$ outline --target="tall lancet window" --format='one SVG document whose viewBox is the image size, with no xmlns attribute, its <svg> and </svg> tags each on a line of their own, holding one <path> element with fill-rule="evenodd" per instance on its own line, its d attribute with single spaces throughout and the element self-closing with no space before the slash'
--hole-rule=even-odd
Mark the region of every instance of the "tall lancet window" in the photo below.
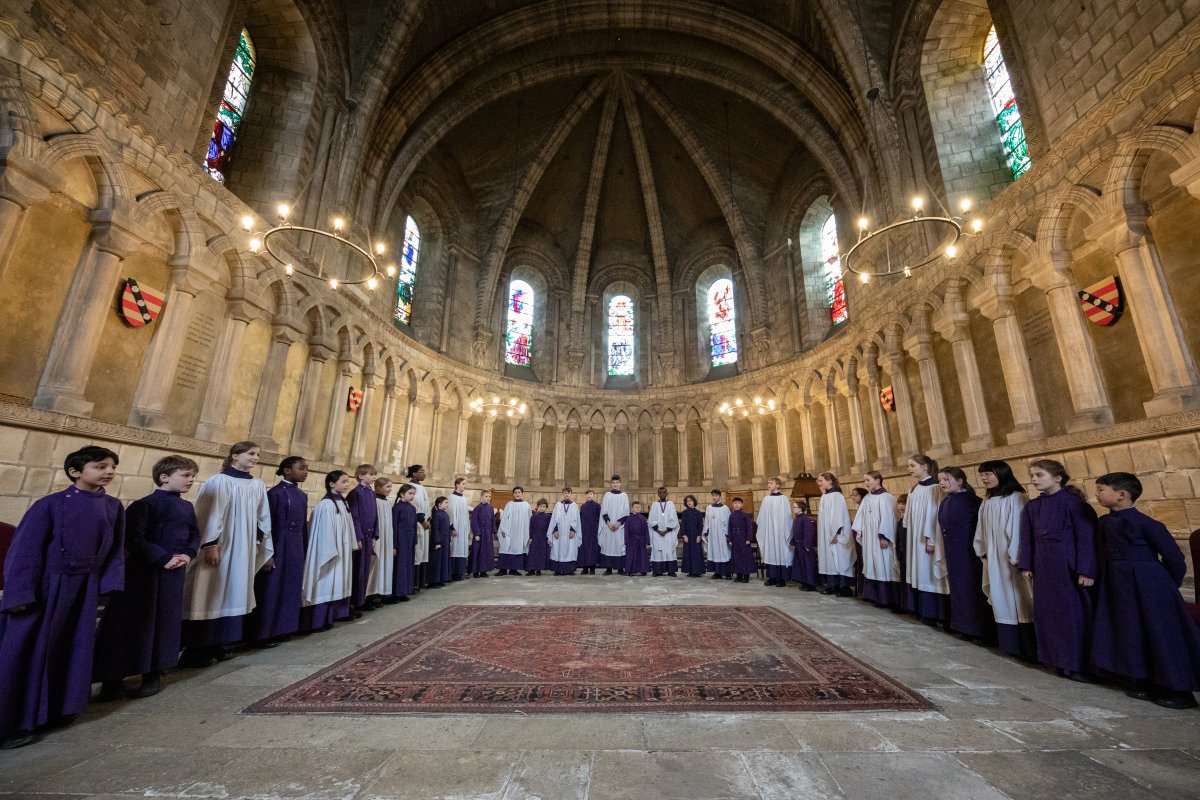
<svg viewBox="0 0 1200 800">
<path fill-rule="evenodd" d="M 533 317 L 535 297 L 531 285 L 520 279 L 511 281 L 507 311 L 505 363 L 521 366 L 529 366 L 531 362 L 533 335 Z"/>
<path fill-rule="evenodd" d="M 707 292 L 707 313 L 710 332 L 711 352 L 711 365 L 715 367 L 736 363 L 738 355 L 736 327 L 736 312 L 733 285 L 729 278 L 720 278 L 710 285 Z"/>
<path fill-rule="evenodd" d="M 256 64 L 256 51 L 248 31 L 242 29 L 219 107 L 217 111 L 217 117 L 207 153 L 205 165 L 211 177 L 224 184 L 239 129 L 243 118 Z"/>
<path fill-rule="evenodd" d="M 838 239 L 836 217 L 831 214 L 823 224 L 820 237 L 823 274 L 826 286 L 826 301 L 830 308 L 831 319 L 833 326 L 848 320 L 848 308 L 845 295 L 845 288 L 840 260 L 840 252 Z"/>
<path fill-rule="evenodd" d="M 397 283 L 397 298 L 393 321 L 397 324 L 409 325 L 411 321 L 413 290 L 417 265 L 420 253 L 420 231 L 414 219 L 409 215 L 406 220 L 403 248 Z"/>
<path fill-rule="evenodd" d="M 608 374 L 612 376 L 630 376 L 634 375 L 635 353 L 634 326 L 634 308 L 632 299 L 625 295 L 616 295 L 609 301 L 608 312 Z"/>
<path fill-rule="evenodd" d="M 1014 180 L 1018 178 L 1031 167 L 1031 163 L 1024 130 L 1008 71 L 1001 50 L 994 25 L 989 31 L 984 47 L 983 65 L 991 102 L 999 126 L 1002 147 Z"/>
</svg>

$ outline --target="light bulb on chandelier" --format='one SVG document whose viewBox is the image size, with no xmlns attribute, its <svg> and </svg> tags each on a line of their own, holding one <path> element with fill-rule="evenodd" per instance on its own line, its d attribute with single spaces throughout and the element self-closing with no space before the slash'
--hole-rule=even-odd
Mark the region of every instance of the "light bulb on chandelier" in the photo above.
<svg viewBox="0 0 1200 800">
<path fill-rule="evenodd" d="M 343 216 L 335 216 L 330 220 L 331 230 L 292 224 L 288 220 L 295 208 L 284 201 L 276 206 L 277 223 L 256 231 L 256 219 L 248 214 L 241 218 L 241 226 L 248 236 L 245 247 L 254 255 L 264 254 L 274 260 L 288 277 L 299 275 L 326 283 L 332 291 L 342 286 L 364 285 L 367 290 L 377 289 L 384 277 L 394 278 L 398 271 L 394 263 L 381 270 L 378 259 L 387 252 L 387 244 L 381 240 L 372 243 L 369 235 L 362 238 L 363 245 L 357 242 L 358 237 L 351 232 L 349 221 Z M 296 234 L 308 234 L 310 243 L 320 239 L 327 243 L 327 250 L 318 256 L 313 254 L 311 248 L 298 259 L 294 257 L 301 241 Z M 342 262 L 341 268 L 328 268 L 325 262 L 327 257 L 335 263 Z M 286 246 L 282 243 L 292 237 Z"/>
</svg>

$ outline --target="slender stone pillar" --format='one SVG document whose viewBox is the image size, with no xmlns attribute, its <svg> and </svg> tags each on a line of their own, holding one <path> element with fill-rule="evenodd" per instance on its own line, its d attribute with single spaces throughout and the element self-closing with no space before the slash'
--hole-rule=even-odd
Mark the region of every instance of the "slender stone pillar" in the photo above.
<svg viewBox="0 0 1200 800">
<path fill-rule="evenodd" d="M 264 448 L 271 451 L 279 451 L 280 445 L 274 438 L 274 430 L 278 407 L 279 396 L 285 374 L 288 355 L 292 344 L 303 336 L 302 332 L 284 321 L 273 325 L 271 342 L 263 370 L 250 427 L 250 438 L 257 442 Z"/>
<path fill-rule="evenodd" d="M 513 484 L 516 480 L 516 466 L 517 458 L 516 447 L 517 443 L 516 434 L 517 428 L 520 423 L 520 419 L 516 418 L 508 418 L 506 427 L 505 480 L 506 484 Z"/>
<path fill-rule="evenodd" d="M 722 419 L 727 431 L 727 466 L 730 484 L 733 484 L 740 479 L 740 466 L 738 452 L 738 439 L 735 419 L 727 418 Z"/>
<path fill-rule="evenodd" d="M 321 339 L 310 339 L 308 358 L 297 403 L 295 423 L 292 434 L 291 452 L 298 454 L 309 452 L 316 446 L 314 429 L 321 382 L 321 375 L 324 364 L 333 353 L 333 349 Z"/>
<path fill-rule="evenodd" d="M 17 153 L 15 147 L 10 147 L 5 154 L 4 161 L 0 166 L 0 280 L 3 278 L 18 237 L 27 218 L 26 212 L 29 207 L 45 200 L 54 192 L 61 191 L 66 183 L 64 179 L 27 156 Z"/>
<path fill-rule="evenodd" d="M 613 434 L 615 430 L 615 426 L 607 423 L 604 427 L 604 437 L 603 441 L 604 453 L 604 470 L 606 475 L 611 475 L 616 472 L 614 464 L 614 451 Z"/>
<path fill-rule="evenodd" d="M 370 414 L 374 409 L 374 398 L 376 387 L 376 377 L 374 372 L 364 372 L 362 377 L 363 385 L 363 398 L 359 408 L 354 414 L 349 461 L 354 466 L 365 461 L 366 456 L 366 432 Z"/>
<path fill-rule="evenodd" d="M 793 477 L 790 453 L 790 447 L 787 436 L 787 427 L 785 411 L 781 408 L 773 412 L 775 437 L 777 441 L 777 449 L 780 473 L 785 483 Z"/>
<path fill-rule="evenodd" d="M 441 443 L 443 435 L 445 416 L 449 408 L 444 402 L 436 401 L 432 404 L 431 440 L 428 472 L 438 480 L 445 480 L 443 472 L 446 459 L 446 454 L 443 449 Z"/>
<path fill-rule="evenodd" d="M 817 474 L 822 466 L 817 463 L 811 406 L 806 405 L 800 409 L 802 436 L 802 445 L 804 464 L 804 469 L 811 474 Z"/>
<path fill-rule="evenodd" d="M 231 442 L 242 437 L 241 433 L 227 430 L 226 425 L 233 386 L 246 330 L 252 317 L 252 311 L 249 305 L 240 299 L 227 304 L 226 315 L 211 363 L 200 418 L 195 433 L 195 438 L 219 442 Z"/>
<path fill-rule="evenodd" d="M 629 478 L 632 484 L 637 485 L 641 479 L 639 462 L 640 460 L 640 444 L 639 437 L 640 429 L 638 425 L 634 424 L 627 427 L 630 444 L 630 463 L 628 467 Z"/>
<path fill-rule="evenodd" d="M 327 462 L 337 464 L 342 462 L 341 443 L 347 411 L 348 396 L 354 364 L 350 358 L 341 357 L 338 363 L 338 372 L 333 395 L 330 400 L 330 407 L 324 443 L 322 459 Z M 408 424 L 411 429 L 416 409 L 415 405 L 410 411 Z M 406 432 L 406 448 L 408 445 L 409 436 Z"/>
<path fill-rule="evenodd" d="M 842 442 L 840 436 L 840 422 L 839 415 L 835 400 L 837 395 L 831 390 L 827 394 L 825 409 L 826 431 L 831 464 L 830 469 L 838 473 L 843 472 L 845 465 Z"/>
<path fill-rule="evenodd" d="M 880 397 L 880 387 L 877 357 L 872 350 L 865 359 L 868 382 L 868 390 L 870 397 L 870 404 L 877 455 L 874 465 L 877 470 L 890 469 L 893 465 L 891 434 L 886 417 L 886 413 L 882 407 Z"/>
<path fill-rule="evenodd" d="M 469 425 L 470 411 L 461 410 L 456 427 L 455 452 L 453 469 L 456 475 L 466 475 L 466 463 L 469 432 Z"/>
<path fill-rule="evenodd" d="M 953 453 L 945 407 L 938 370 L 933 354 L 931 334 L 924 331 L 920 331 L 906 341 L 906 347 L 917 362 L 920 373 L 930 431 L 931 443 L 926 452 L 935 459 L 941 459 Z"/>
<path fill-rule="evenodd" d="M 702 458 L 703 480 L 706 485 L 712 483 L 713 479 L 713 453 L 711 433 L 711 422 L 707 421 L 702 421 L 699 423 L 702 434 Z"/>
<path fill-rule="evenodd" d="M 685 487 L 689 485 L 689 461 L 688 457 L 689 451 L 689 441 L 688 428 L 686 422 L 676 424 L 677 437 L 678 473 L 679 477 L 678 482 L 678 487 Z"/>
<path fill-rule="evenodd" d="M 763 431 L 763 419 L 761 415 L 754 414 L 750 419 L 751 429 L 751 442 L 753 469 L 753 481 L 756 486 L 764 483 L 766 478 L 765 455 L 765 447 Z"/>
<path fill-rule="evenodd" d="M 388 472 L 387 467 L 392 461 L 391 445 L 397 394 L 395 379 L 393 375 L 384 386 L 379 430 L 376 439 L 372 461 L 382 472 Z"/>
<path fill-rule="evenodd" d="M 962 445 L 963 452 L 970 452 L 989 448 L 994 445 L 976 356 L 970 336 L 969 321 L 960 287 L 953 282 L 946 292 L 942 309 L 936 321 L 938 333 L 951 344 L 954 358 L 956 376 L 963 405 L 968 438 Z"/>
<path fill-rule="evenodd" d="M 580 450 L 579 454 L 580 480 L 587 485 L 592 485 L 590 473 L 590 428 L 586 426 L 580 425 Z"/>
<path fill-rule="evenodd" d="M 662 485 L 664 481 L 664 460 L 663 437 L 663 425 L 655 425 L 653 429 L 654 452 L 653 463 L 653 482 L 656 487 Z"/>
<path fill-rule="evenodd" d="M 892 379 L 893 394 L 898 418 L 902 450 L 908 455 L 917 453 L 920 449 L 915 420 L 913 403 L 907 380 L 904 355 L 898 340 L 889 336 L 886 365 Z"/>
<path fill-rule="evenodd" d="M 530 467 L 530 482 L 536 485 L 542 485 L 541 474 L 541 465 L 542 455 L 541 451 L 542 433 L 545 423 L 543 419 L 532 419 L 531 446 L 531 450 L 529 463 Z"/>
<path fill-rule="evenodd" d="M 485 414 L 482 418 L 483 425 L 479 468 L 481 476 L 481 482 L 487 487 L 496 481 L 491 473 L 492 447 L 496 417 Z"/>
<path fill-rule="evenodd" d="M 1015 427 L 1006 437 L 1007 444 L 1016 444 L 1044 437 L 1044 427 L 1038 406 L 1024 338 L 1012 300 L 1012 288 L 1006 269 L 1000 269 L 991 274 L 991 284 L 979 299 L 979 307 L 982 314 L 992 321 L 1006 394 Z"/>
<path fill-rule="evenodd" d="M 565 453 L 567 425 L 559 423 L 555 428 L 555 446 L 554 479 L 557 484 L 565 485 Z M 585 478 L 580 479 L 585 489 L 588 484 Z"/>
<path fill-rule="evenodd" d="M 853 452 L 855 461 L 854 468 L 858 473 L 865 473 L 870 467 L 870 462 L 860 399 L 858 391 L 859 381 L 855 378 L 847 383 L 846 396 L 848 410 Z"/>
</svg>

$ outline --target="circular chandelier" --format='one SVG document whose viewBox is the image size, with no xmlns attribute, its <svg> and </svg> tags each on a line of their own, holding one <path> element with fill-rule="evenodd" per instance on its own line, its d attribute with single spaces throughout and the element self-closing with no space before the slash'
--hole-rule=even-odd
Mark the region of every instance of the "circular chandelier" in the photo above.
<svg viewBox="0 0 1200 800">
<path fill-rule="evenodd" d="M 292 209 L 287 203 L 280 203 L 276 209 L 278 220 L 277 224 L 265 230 L 255 231 L 255 219 L 248 215 L 242 218 L 243 229 L 250 235 L 249 250 L 255 254 L 264 251 L 283 268 L 287 276 L 300 275 L 327 283 L 332 290 L 342 285 L 364 285 L 371 290 L 377 288 L 383 276 L 394 277 L 398 270 L 393 263 L 381 269 L 379 263 L 387 248 L 383 242 L 376 242 L 373 246 L 360 244 L 350 238 L 347 231 L 348 223 L 344 217 L 338 216 L 331 220 L 331 230 L 291 224 L 287 219 Z M 282 238 L 295 233 L 305 233 L 350 249 L 363 263 L 357 272 L 349 271 L 343 275 L 336 275 L 326 270 L 323 261 L 317 261 L 315 268 L 305 263 L 289 259 L 279 248 Z"/>
<path fill-rule="evenodd" d="M 719 407 L 719 412 L 727 416 L 734 417 L 738 416 L 749 417 L 752 412 L 760 415 L 774 412 L 777 407 L 775 399 L 771 399 L 764 402 L 762 398 L 756 396 L 749 404 L 741 398 L 736 398 L 732 401 L 726 401 Z"/>
<path fill-rule="evenodd" d="M 911 277 L 914 270 L 932 263 L 942 258 L 953 260 L 959 253 L 959 243 L 964 236 L 974 237 L 983 231 L 983 220 L 977 216 L 967 220 L 972 207 L 972 201 L 967 197 L 960 201 L 960 214 L 952 214 L 942 207 L 942 215 L 924 215 L 924 198 L 917 196 L 911 202 L 914 214 L 874 230 L 870 230 L 870 220 L 863 215 L 857 221 L 858 241 L 840 258 L 842 270 L 856 273 L 863 284 L 868 283 L 872 278 L 902 275 L 906 278 Z M 897 232 L 922 230 L 934 232 L 941 240 L 933 249 L 914 256 L 909 252 L 893 246 L 898 243 Z M 883 253 L 873 252 L 873 248 L 881 248 Z"/>
<path fill-rule="evenodd" d="M 489 399 L 483 398 L 477 398 L 469 403 L 470 410 L 493 417 L 503 416 L 508 418 L 523 417 L 527 411 L 527 407 L 525 403 L 516 398 L 505 400 L 498 396 L 493 396 Z"/>
</svg>

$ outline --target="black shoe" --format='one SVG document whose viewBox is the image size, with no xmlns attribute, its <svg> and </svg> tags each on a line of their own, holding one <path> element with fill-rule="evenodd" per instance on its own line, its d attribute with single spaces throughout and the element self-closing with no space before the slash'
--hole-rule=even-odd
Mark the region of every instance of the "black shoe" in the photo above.
<svg viewBox="0 0 1200 800">
<path fill-rule="evenodd" d="M 11 750 L 26 746 L 33 743 L 36 739 L 35 734 L 31 731 L 17 731 L 0 741 L 0 750 Z"/>
<path fill-rule="evenodd" d="M 409 602 L 410 599 L 409 596 L 403 596 L 396 598 L 396 602 Z"/>
<path fill-rule="evenodd" d="M 113 680 L 109 681 L 104 681 L 100 691 L 96 697 L 96 702 L 112 702 L 122 698 L 125 693 L 124 684 L 122 680 Z"/>
<path fill-rule="evenodd" d="M 273 639 L 268 639 L 256 643 L 256 647 L 264 649 L 269 649 L 277 647 L 282 643 L 280 641 Z"/>
<path fill-rule="evenodd" d="M 1139 688 L 1127 691 L 1125 695 L 1133 699 L 1151 702 L 1156 702 L 1156 694 L 1150 689 L 1145 689 Z"/>
<path fill-rule="evenodd" d="M 625 575 L 626 571 L 622 568 L 621 568 L 617 571 L 619 575 Z"/>
<path fill-rule="evenodd" d="M 382 601 L 386 605 L 392 605 L 400 602 L 399 598 L 393 596 L 389 596 Z"/>
<path fill-rule="evenodd" d="M 161 672 L 145 673 L 142 678 L 142 682 L 138 689 L 134 691 L 133 695 L 137 698 L 145 698 L 153 696 L 159 693 L 161 689 Z"/>
<path fill-rule="evenodd" d="M 611 568 L 607 568 L 605 572 L 603 573 L 606 577 L 613 574 L 613 570 Z"/>
<path fill-rule="evenodd" d="M 718 574 L 714 573 L 711 578 L 711 579 L 716 580 L 721 580 L 722 576 Z"/>
<path fill-rule="evenodd" d="M 452 581 L 459 581 L 463 580 L 463 576 L 459 575 L 453 575 L 451 578 Z"/>
<path fill-rule="evenodd" d="M 831 587 L 825 587 L 819 592 L 823 595 L 834 595 L 836 590 Z"/>
<path fill-rule="evenodd" d="M 1160 690 L 1159 696 L 1153 702 L 1158 705 L 1169 709 L 1178 710 L 1183 710 L 1196 708 L 1198 704 L 1191 691 L 1180 691 Z"/>
<path fill-rule="evenodd" d="M 732 574 L 728 574 L 721 577 L 725 580 L 732 580 L 734 576 Z"/>
<path fill-rule="evenodd" d="M 212 652 L 205 648 L 187 648 L 184 651 L 180 661 L 180 666 L 191 668 L 205 668 L 211 666 L 216 663 L 216 659 Z"/>
<path fill-rule="evenodd" d="M 666 574 L 670 577 L 676 577 L 678 573 L 674 572 L 670 572 Z"/>
<path fill-rule="evenodd" d="M 816 587 L 814 585 L 806 584 L 801 584 L 799 588 L 801 592 L 802 591 L 807 592 L 811 592 L 816 591 Z"/>
</svg>

